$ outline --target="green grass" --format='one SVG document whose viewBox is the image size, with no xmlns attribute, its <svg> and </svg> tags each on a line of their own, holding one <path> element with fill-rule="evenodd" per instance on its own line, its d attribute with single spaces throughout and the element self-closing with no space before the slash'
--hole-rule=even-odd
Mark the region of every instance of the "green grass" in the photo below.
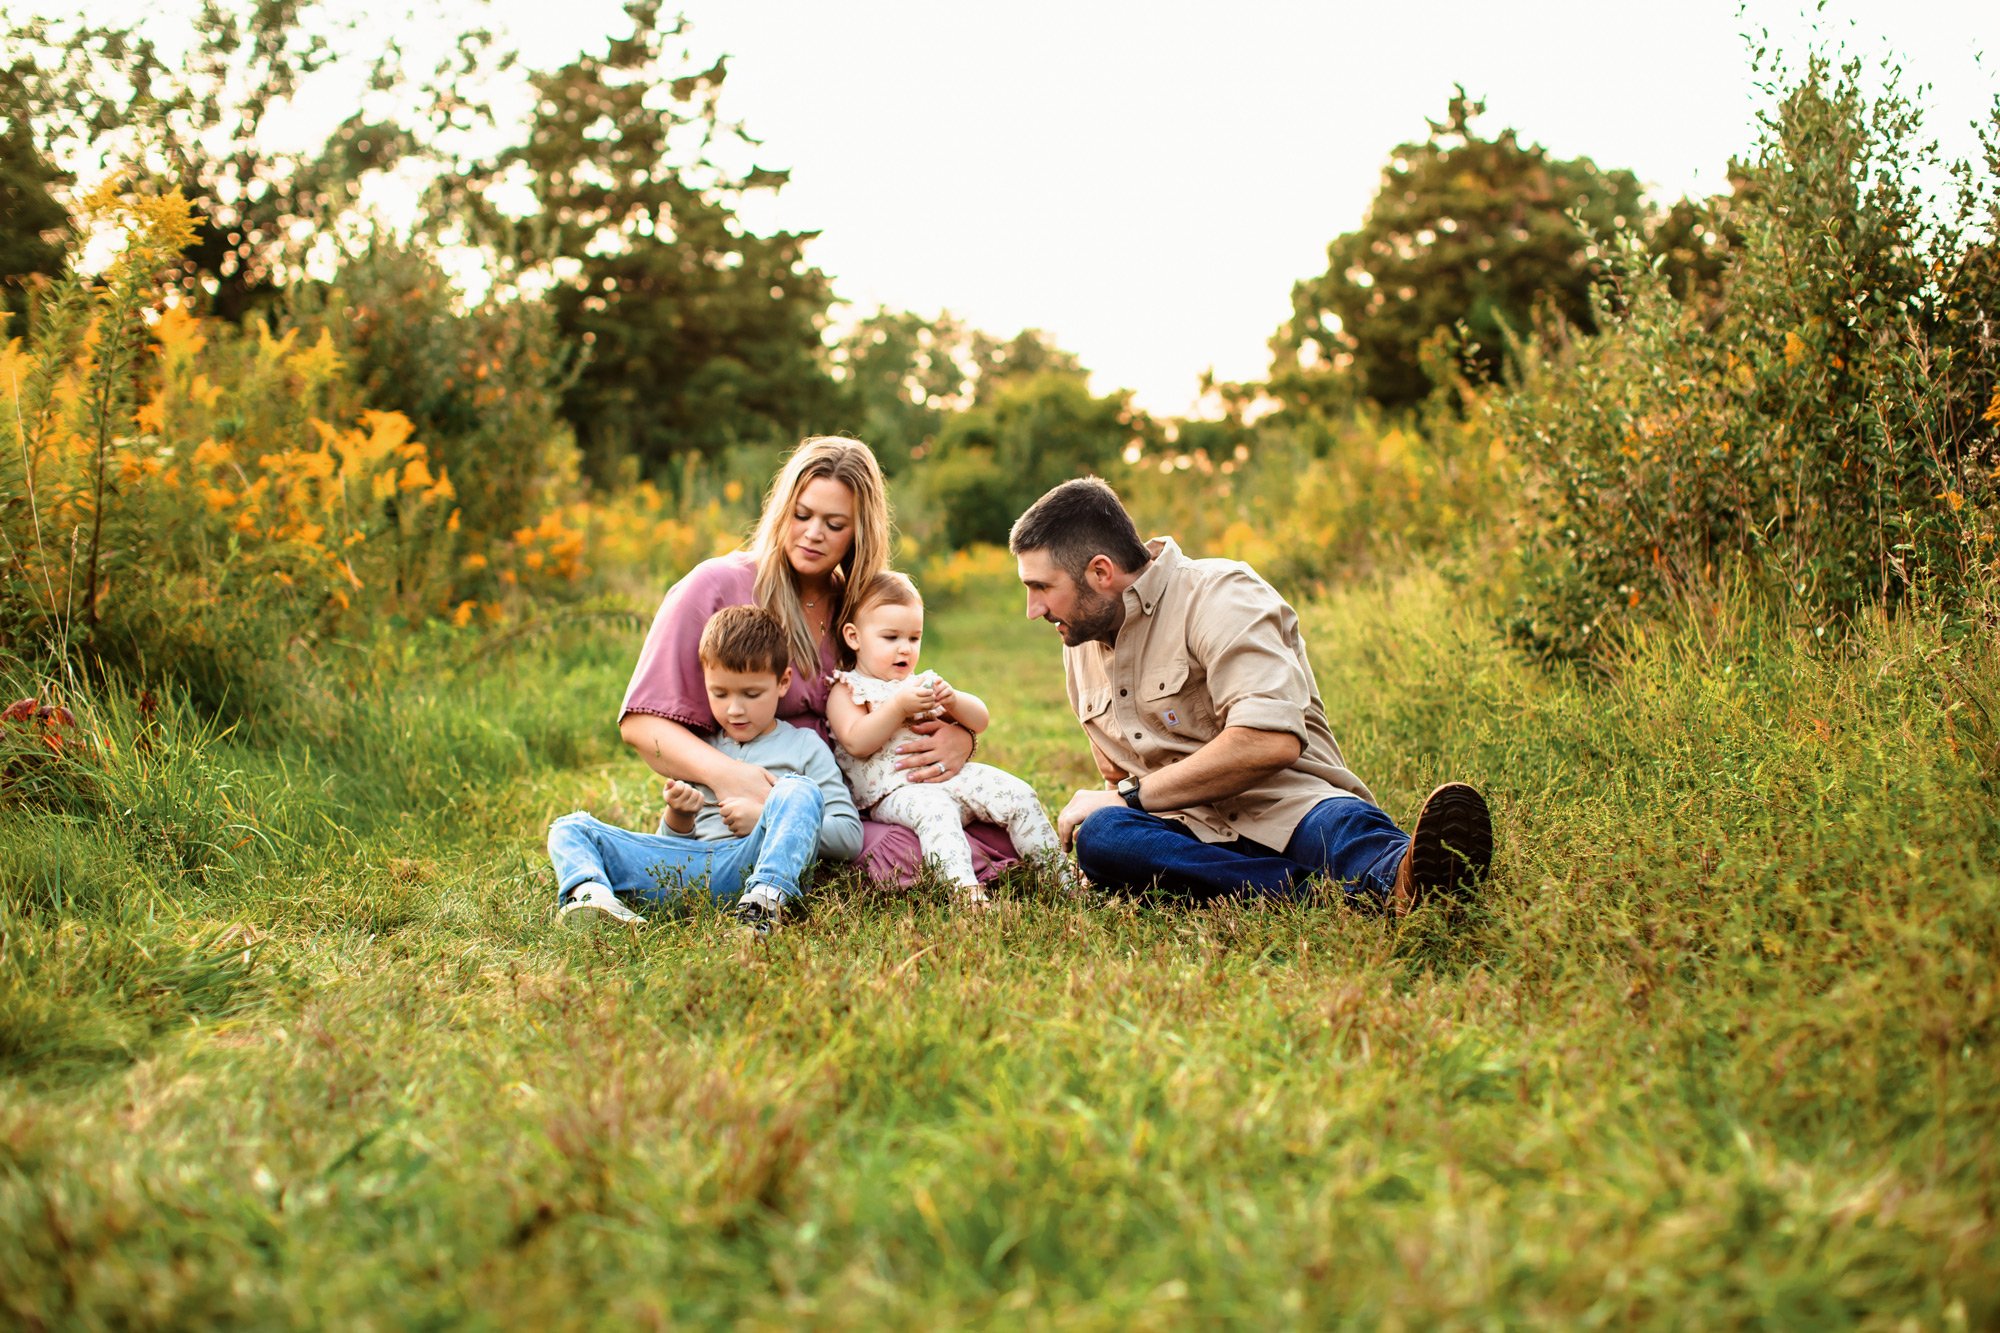
<svg viewBox="0 0 2000 1333">
<path fill-rule="evenodd" d="M 1473 778 L 1492 794 L 1502 842 L 1490 890 L 1468 920 L 1390 923 L 1325 902 L 1181 910 L 1066 901 L 1030 883 L 996 920 L 957 920 L 938 895 L 834 887 L 803 925 L 748 947 L 712 909 L 662 914 L 640 933 L 575 937 L 554 931 L 541 829 L 576 806 L 641 825 L 656 815 L 657 785 L 615 750 L 611 724 L 635 637 L 603 632 L 443 668 L 426 661 L 285 744 L 253 747 L 177 716 L 141 774 L 128 746 L 99 790 L 66 769 L 0 829 L 0 1317 L 23 1327 L 578 1325 L 1050 1326 L 1595 1324 L 1980 1327 L 1999 1323 L 2000 877 L 1998 646 L 1991 632 L 1949 644 L 1919 620 L 1863 627 L 1843 656 L 1816 657 L 1750 611 L 1666 628 L 1601 684 L 1544 677 L 1504 651 L 1476 595 L 1422 572 L 1304 609 L 1322 688 L 1347 759 L 1401 818 L 1444 776 Z M 996 586 L 935 615 L 933 663 L 995 707 L 987 758 L 1027 774 L 1053 806 L 1089 774 L 1051 635 Z"/>
</svg>

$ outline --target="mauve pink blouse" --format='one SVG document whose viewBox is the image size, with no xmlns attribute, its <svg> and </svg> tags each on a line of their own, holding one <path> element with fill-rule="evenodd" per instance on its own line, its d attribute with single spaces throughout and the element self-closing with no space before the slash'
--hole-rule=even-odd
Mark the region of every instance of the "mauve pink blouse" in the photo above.
<svg viewBox="0 0 2000 1333">
<path fill-rule="evenodd" d="M 633 712 L 663 716 L 707 736 L 716 732 L 699 661 L 698 642 L 708 621 L 719 608 L 754 604 L 755 561 L 750 552 L 736 551 L 701 562 L 668 590 L 649 630 L 619 712 L 619 720 Z M 821 670 L 810 676 L 794 670 L 792 682 L 779 703 L 778 717 L 796 726 L 812 728 L 830 744 L 832 739 L 825 717 L 831 674 L 837 666 L 830 637 L 821 647 Z"/>
</svg>

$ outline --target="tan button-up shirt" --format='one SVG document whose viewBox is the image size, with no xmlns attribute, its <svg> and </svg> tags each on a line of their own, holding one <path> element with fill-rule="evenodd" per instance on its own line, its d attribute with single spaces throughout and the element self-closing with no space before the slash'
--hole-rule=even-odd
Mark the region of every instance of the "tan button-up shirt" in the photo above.
<svg viewBox="0 0 2000 1333">
<path fill-rule="evenodd" d="M 1141 778 L 1198 750 L 1227 726 L 1290 733 L 1300 739 L 1303 753 L 1293 765 L 1236 796 L 1209 805 L 1153 813 L 1183 822 L 1206 843 L 1247 838 L 1282 852 L 1301 819 L 1319 802 L 1345 792 L 1374 803 L 1370 790 L 1346 767 L 1329 728 L 1295 612 L 1273 588 L 1242 561 L 1185 558 L 1171 537 L 1148 542 L 1154 559 L 1123 596 L 1126 617 L 1112 647 L 1093 642 L 1065 650 L 1066 687 L 1071 704 L 1097 752 L 1118 770 Z"/>
</svg>

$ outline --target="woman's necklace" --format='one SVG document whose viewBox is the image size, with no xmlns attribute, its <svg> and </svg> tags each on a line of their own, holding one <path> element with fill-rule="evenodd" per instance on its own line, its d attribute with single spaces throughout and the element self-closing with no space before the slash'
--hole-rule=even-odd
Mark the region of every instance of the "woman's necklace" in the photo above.
<svg viewBox="0 0 2000 1333">
<path fill-rule="evenodd" d="M 814 630 L 816 639 L 824 640 L 830 630 L 830 607 L 827 615 L 807 614 L 808 625 Z M 800 604 L 809 613 L 815 611 L 819 604 L 827 595 L 823 593 L 810 600 L 801 597 Z"/>
</svg>

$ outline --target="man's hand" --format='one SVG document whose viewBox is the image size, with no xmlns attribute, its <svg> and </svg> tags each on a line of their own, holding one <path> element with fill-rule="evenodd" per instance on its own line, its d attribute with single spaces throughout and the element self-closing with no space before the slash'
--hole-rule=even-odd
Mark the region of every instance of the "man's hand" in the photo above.
<svg viewBox="0 0 2000 1333">
<path fill-rule="evenodd" d="M 1062 846 L 1067 850 L 1072 847 L 1076 830 L 1092 814 L 1102 809 L 1124 806 L 1124 800 L 1117 792 L 1100 789 L 1089 789 L 1075 792 L 1059 815 L 1057 829 Z"/>
<path fill-rule="evenodd" d="M 720 815 L 734 837 L 746 837 L 755 829 L 765 802 L 763 798 L 728 797 L 721 800 L 718 805 Z"/>
</svg>

